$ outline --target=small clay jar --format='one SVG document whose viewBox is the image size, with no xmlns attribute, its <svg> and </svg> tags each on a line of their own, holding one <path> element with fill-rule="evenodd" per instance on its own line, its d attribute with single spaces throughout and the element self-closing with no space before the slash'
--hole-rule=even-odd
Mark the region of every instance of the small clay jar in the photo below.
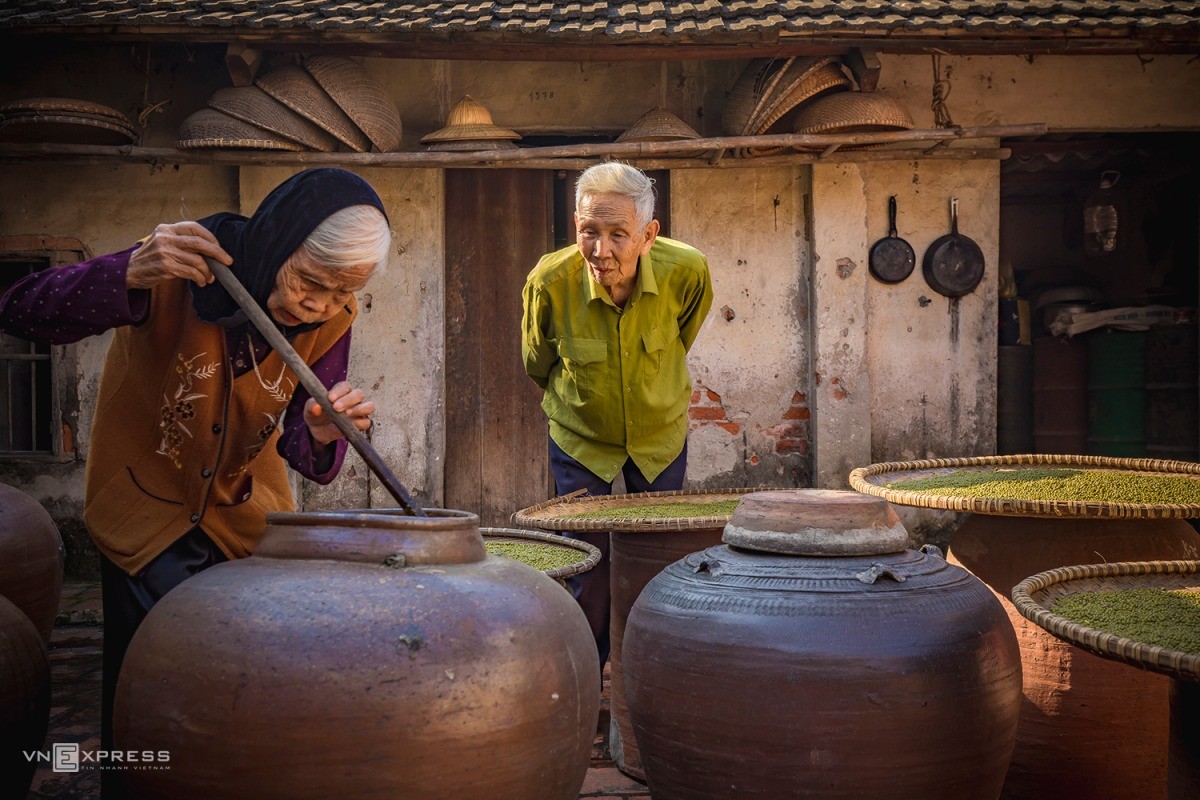
<svg viewBox="0 0 1200 800">
<path fill-rule="evenodd" d="M 745 797 L 966 799 L 995 800 L 1001 790 L 1014 741 L 1021 696 L 1020 659 L 1013 630 L 997 600 L 979 580 L 934 553 L 908 550 L 906 532 L 887 501 L 851 491 L 796 490 L 746 494 L 725 530 L 724 543 L 675 562 L 649 583 L 633 608 L 625 635 L 626 684 L 632 720 L 650 790 L 656 800 Z"/>
<path fill-rule="evenodd" d="M 0 595 L 5 597 L 30 618 L 43 640 L 48 644 L 58 609 L 63 576 L 64 550 L 59 532 L 51 517 L 39 503 L 21 491 L 5 484 L 0 484 Z"/>
<path fill-rule="evenodd" d="M 596 648 L 583 613 L 569 593 L 544 574 L 516 560 L 487 556 L 475 514 L 429 508 L 427 518 L 368 512 L 273 513 L 254 556 L 214 566 L 177 586 L 152 609 L 133 639 L 120 674 L 114 717 L 116 746 L 124 751 L 170 751 L 170 769 L 126 770 L 126 781 L 134 797 L 189 798 L 406 798 L 410 800 L 526 800 L 575 800 L 585 777 L 598 717 L 600 681 Z"/>
</svg>

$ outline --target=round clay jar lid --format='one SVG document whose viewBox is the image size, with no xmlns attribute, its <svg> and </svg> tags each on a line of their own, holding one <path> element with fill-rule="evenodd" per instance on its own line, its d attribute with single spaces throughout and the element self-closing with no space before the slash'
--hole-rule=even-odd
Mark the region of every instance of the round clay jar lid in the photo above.
<svg viewBox="0 0 1200 800">
<path fill-rule="evenodd" d="M 723 541 L 728 545 L 749 550 L 805 556 L 852 556 L 879 555 L 904 551 L 908 544 L 908 534 L 891 505 L 885 499 L 852 491 L 816 489 L 798 489 L 749 493 L 743 497 L 724 530 Z"/>
</svg>

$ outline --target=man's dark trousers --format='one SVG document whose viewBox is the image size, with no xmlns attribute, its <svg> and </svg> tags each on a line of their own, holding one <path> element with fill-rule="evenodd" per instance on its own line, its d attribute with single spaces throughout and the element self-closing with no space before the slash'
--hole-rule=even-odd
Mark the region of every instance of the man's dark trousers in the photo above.
<svg viewBox="0 0 1200 800">
<path fill-rule="evenodd" d="M 564 535 L 590 543 L 600 549 L 602 556 L 597 566 L 586 573 L 567 579 L 568 585 L 585 614 L 596 641 L 602 671 L 609 654 L 610 594 L 609 533 L 575 532 L 560 532 Z M 550 438 L 550 464 L 556 487 L 556 494 L 561 496 L 584 488 L 592 496 L 612 494 L 612 484 L 599 477 L 566 453 Z M 682 451 L 654 481 L 648 481 L 631 459 L 627 459 L 622 470 L 628 493 L 677 490 L 682 488 L 686 469 L 687 445 L 685 440 Z"/>
</svg>

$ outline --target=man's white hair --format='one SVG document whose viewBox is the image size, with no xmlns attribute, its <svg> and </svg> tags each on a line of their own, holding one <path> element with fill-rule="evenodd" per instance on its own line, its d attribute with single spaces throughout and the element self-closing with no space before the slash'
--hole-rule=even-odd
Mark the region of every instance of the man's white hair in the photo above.
<svg viewBox="0 0 1200 800">
<path fill-rule="evenodd" d="M 370 263 L 378 274 L 386 267 L 391 247 L 391 232 L 385 216 L 375 207 L 366 205 L 356 205 L 339 210 L 321 222 L 306 239 L 302 246 L 312 261 L 334 271 Z"/>
<path fill-rule="evenodd" d="M 590 167 L 581 174 L 576 183 L 576 209 L 578 210 L 584 197 L 598 194 L 613 193 L 629 197 L 634 201 L 636 220 L 641 229 L 653 221 L 655 201 L 653 182 L 644 172 L 630 165 L 619 162 L 606 162 Z"/>
</svg>

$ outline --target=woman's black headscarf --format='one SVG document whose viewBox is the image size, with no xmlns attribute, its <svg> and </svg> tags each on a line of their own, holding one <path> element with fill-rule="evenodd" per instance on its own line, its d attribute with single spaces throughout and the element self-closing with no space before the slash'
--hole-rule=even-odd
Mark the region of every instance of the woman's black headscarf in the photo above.
<svg viewBox="0 0 1200 800">
<path fill-rule="evenodd" d="M 382 203 L 374 189 L 362 178 L 346 170 L 331 168 L 317 168 L 301 172 L 279 185 L 265 198 L 250 219 L 235 213 L 220 213 L 198 220 L 199 224 L 214 234 L 221 245 L 233 258 L 231 270 L 264 310 L 281 266 L 325 219 L 344 208 L 359 205 L 373 206 L 386 216 Z M 205 287 L 192 286 L 193 308 L 202 320 L 232 328 L 245 323 L 247 319 L 233 298 L 217 281 Z M 281 328 L 289 337 L 320 326 L 308 324 Z"/>
</svg>

